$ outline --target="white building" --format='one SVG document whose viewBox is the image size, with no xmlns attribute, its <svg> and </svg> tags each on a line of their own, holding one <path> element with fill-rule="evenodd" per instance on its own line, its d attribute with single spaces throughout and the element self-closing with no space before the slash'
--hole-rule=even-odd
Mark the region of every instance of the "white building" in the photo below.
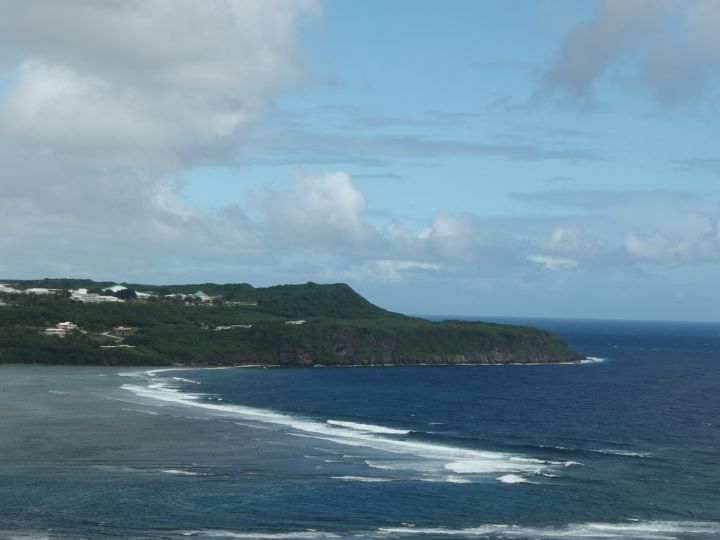
<svg viewBox="0 0 720 540">
<path fill-rule="evenodd" d="M 45 295 L 51 294 L 55 294 L 60 291 L 58 289 L 36 288 L 30 288 L 23 291 L 22 292 L 26 294 Z"/>
<path fill-rule="evenodd" d="M 75 323 L 68 321 L 64 322 L 58 323 L 54 327 L 47 328 L 42 332 L 44 335 L 53 336 L 65 337 L 68 333 L 74 332 L 78 330 L 78 326 Z"/>
<path fill-rule="evenodd" d="M 124 302 L 124 300 L 113 296 L 105 296 L 91 293 L 75 299 L 85 303 L 103 303 Z"/>
<path fill-rule="evenodd" d="M 72 331 L 77 329 L 79 327 L 75 323 L 68 321 L 65 322 L 57 323 L 56 327 L 62 329 L 66 331 Z"/>
<path fill-rule="evenodd" d="M 113 328 L 113 334 L 123 336 L 131 335 L 135 330 L 134 328 L 130 327 L 121 326 L 117 326 Z"/>
<path fill-rule="evenodd" d="M 223 331 L 230 330 L 236 328 L 242 328 L 247 329 L 252 328 L 252 324 L 238 324 L 234 325 L 216 326 L 213 331 Z"/>
<path fill-rule="evenodd" d="M 3 293 L 10 294 L 23 292 L 6 285 L 8 284 L 0 283 L 0 293 Z"/>
<path fill-rule="evenodd" d="M 70 290 L 72 300 L 79 301 L 85 303 L 96 303 L 119 302 L 125 301 L 113 296 L 105 296 L 93 293 L 88 293 L 86 289 L 78 289 L 76 290 Z"/>
<path fill-rule="evenodd" d="M 306 323 L 308 321 L 304 320 L 289 320 L 291 321 L 286 321 L 285 324 L 290 325 L 301 325 Z"/>
<path fill-rule="evenodd" d="M 63 329 L 55 327 L 49 327 L 51 328 L 46 328 L 42 333 L 45 335 L 52 336 L 56 336 L 63 337 L 66 335 L 66 331 Z"/>
</svg>

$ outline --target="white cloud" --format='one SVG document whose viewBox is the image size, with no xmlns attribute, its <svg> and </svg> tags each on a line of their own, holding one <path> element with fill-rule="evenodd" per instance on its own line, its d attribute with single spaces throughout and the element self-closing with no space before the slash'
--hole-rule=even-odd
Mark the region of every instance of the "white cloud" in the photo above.
<svg viewBox="0 0 720 540">
<path fill-rule="evenodd" d="M 234 160 L 234 150 L 245 129 L 277 94 L 303 78 L 302 57 L 296 34 L 302 16 L 319 12 L 315 0 L 147 0 L 117 0 L 95 3 L 77 0 L 24 2 L 10 0 L 0 4 L 0 76 L 4 82 L 0 102 L 0 251 L 3 266 L 16 276 L 80 275 L 132 279 L 184 279 L 221 272 L 234 275 L 239 266 L 258 275 L 277 262 L 267 233 L 240 208 L 231 205 L 212 214 L 181 202 L 178 186 L 167 180 L 169 175 L 199 162 Z"/>
<path fill-rule="evenodd" d="M 391 260 L 374 260 L 366 262 L 361 265 L 353 267 L 344 274 L 345 279 L 350 279 L 358 281 L 399 281 L 408 277 L 409 275 L 420 272 L 437 272 L 441 270 L 441 265 L 437 264 L 418 261 L 404 260 Z"/>
<path fill-rule="evenodd" d="M 636 259 L 656 263 L 682 263 L 715 262 L 720 261 L 720 240 L 716 234 L 707 236 L 678 238 L 655 233 L 639 233 L 632 231 L 625 236 L 625 249 L 630 256 Z"/>
<path fill-rule="evenodd" d="M 197 163 L 232 160 L 245 129 L 277 94 L 303 79 L 303 61 L 296 33 L 302 17 L 319 13 L 319 3 L 314 0 L 116 0 L 102 2 L 37 0 L 33 2 L 10 0 L 0 3 L 0 76 L 4 82 L 0 100 L 0 194 L 0 246 L 5 266 L 24 276 L 76 272 L 86 274 L 91 267 L 95 275 L 144 270 L 152 276 L 148 259 L 164 273 L 189 265 L 190 254 L 199 249 L 210 257 L 202 262 L 207 268 L 241 256 L 243 261 L 267 260 L 267 250 L 258 250 L 259 232 L 241 209 L 229 207 L 213 215 L 180 202 L 177 186 L 166 178 Z M 27 257 L 28 249 L 44 257 Z"/>
<path fill-rule="evenodd" d="M 364 196 L 352 183 L 349 175 L 344 172 L 329 172 L 321 175 L 307 175 L 299 172 L 289 190 L 282 191 L 271 190 L 257 200 L 266 216 L 267 223 L 273 237 L 282 246 L 303 246 L 307 248 L 333 248 L 338 250 L 355 249 L 365 246 L 377 238 L 377 231 L 366 222 L 367 201 Z"/>
<path fill-rule="evenodd" d="M 666 260 L 687 251 L 688 247 L 687 243 L 673 244 L 666 238 L 657 234 L 639 234 L 635 232 L 630 232 L 625 237 L 625 247 L 628 253 L 632 256 L 640 259 L 657 260 Z"/>
<path fill-rule="evenodd" d="M 543 250 L 551 253 L 571 255 L 574 257 L 581 257 L 585 259 L 593 259 L 600 258 L 607 255 L 607 246 L 605 242 L 591 234 L 580 226 L 562 226 L 554 228 L 547 238 L 546 238 L 539 243 Z"/>
<path fill-rule="evenodd" d="M 477 233 L 469 217 L 461 217 L 444 214 L 437 214 L 432 220 L 430 227 L 422 231 L 420 236 L 426 243 L 431 251 L 441 258 L 455 262 L 469 262 L 475 259 L 479 241 Z"/>
<path fill-rule="evenodd" d="M 314 0 L 211 0 L 200 2 L 185 0 L 121 0 L 97 3 L 74 0 L 59 3 L 46 0 L 27 2 L 12 0 L 0 4 L 0 45 L 9 61 L 5 71 L 12 85 L 0 105 L 0 137 L 102 161 L 104 166 L 132 164 L 136 168 L 172 168 L 217 155 L 244 125 L 259 114 L 269 99 L 300 77 L 302 62 L 295 36 L 298 18 L 319 8 Z"/>
<path fill-rule="evenodd" d="M 718 238 L 718 221 L 720 217 L 720 205 L 690 193 L 677 191 L 614 192 L 606 191 L 550 191 L 520 196 L 522 200 L 545 204 L 551 204 L 582 211 L 578 216 L 550 219 L 550 232 L 535 245 L 547 255 L 568 257 L 578 261 L 589 262 L 596 266 L 631 267 L 640 261 L 658 264 L 695 264 L 720 260 L 720 242 Z"/>
<path fill-rule="evenodd" d="M 578 266 L 578 262 L 572 259 L 545 255 L 529 255 L 527 259 L 542 266 L 547 269 L 552 270 L 570 269 Z"/>
<path fill-rule="evenodd" d="M 0 75 L 10 86 L 0 94 L 0 266 L 18 275 L 84 275 L 133 279 L 213 279 L 266 280 L 345 276 L 349 279 L 389 282 L 437 276 L 498 283 L 500 278 L 532 285 L 544 269 L 585 271 L 599 265 L 631 268 L 639 264 L 676 265 L 719 260 L 718 205 L 681 193 L 556 192 L 530 195 L 527 200 L 573 208 L 573 213 L 537 219 L 491 219 L 443 211 L 411 226 L 395 218 L 384 224 L 368 218 L 371 204 L 346 171 L 296 175 L 287 188 L 273 187 L 247 201 L 229 201 L 226 207 L 207 212 L 182 201 L 180 187 L 167 179 L 193 165 L 234 160 L 249 128 L 277 94 L 303 78 L 303 61 L 296 33 L 302 17 L 319 11 L 312 0 L 110 0 L 103 2 L 37 0 L 0 2 Z M 499 144 L 404 135 L 310 134 L 300 128 L 253 139 L 260 158 L 340 161 L 463 156 L 499 157 L 515 160 L 595 160 L 598 156 L 555 139 L 543 144 Z M 641 4 L 617 5 L 601 16 L 588 45 L 599 47 L 585 65 L 568 49 L 552 67 L 549 91 L 592 92 L 600 79 L 609 75 L 620 57 L 609 37 L 620 24 L 623 52 L 636 46 L 634 31 L 653 32 L 652 22 L 643 23 Z M 688 28 L 704 28 L 694 39 L 704 51 L 715 51 L 714 6 L 700 1 L 683 10 Z M 655 65 L 649 51 L 631 71 L 650 85 L 666 85 L 639 67 Z M 695 69 L 705 81 L 715 76 L 705 70 L 714 59 L 699 55 Z M 376 125 L 399 121 L 391 118 L 374 118 Z M 583 42 L 580 30 L 567 46 Z"/>
</svg>

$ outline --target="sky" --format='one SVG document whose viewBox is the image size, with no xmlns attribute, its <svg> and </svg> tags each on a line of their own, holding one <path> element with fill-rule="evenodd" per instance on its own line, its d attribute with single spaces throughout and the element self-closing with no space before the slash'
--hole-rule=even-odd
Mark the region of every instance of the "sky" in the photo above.
<svg viewBox="0 0 720 540">
<path fill-rule="evenodd" d="M 346 282 L 377 305 L 410 314 L 720 321 L 720 26 L 720 2 L 713 0 L 520 1 L 336 0 L 110 0 L 6 0 L 0 3 L 0 277 L 9 278 L 78 277 L 141 283 L 248 282 L 257 285 Z"/>
</svg>

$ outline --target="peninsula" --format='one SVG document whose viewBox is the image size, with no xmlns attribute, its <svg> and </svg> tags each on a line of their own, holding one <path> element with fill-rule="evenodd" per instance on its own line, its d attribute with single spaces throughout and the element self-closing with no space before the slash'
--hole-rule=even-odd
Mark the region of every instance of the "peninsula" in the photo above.
<svg viewBox="0 0 720 540">
<path fill-rule="evenodd" d="M 545 331 L 534 328 L 454 320 L 437 322 L 390 312 L 370 303 L 346 284 L 304 284 L 256 288 L 248 284 L 194 284 L 157 286 L 72 279 L 46 279 L 42 280 L 3 280 L 0 284 L 0 363 L 30 363 L 120 365 L 344 365 L 544 363 L 580 360 L 585 357 L 569 349 L 566 342 Z"/>
</svg>

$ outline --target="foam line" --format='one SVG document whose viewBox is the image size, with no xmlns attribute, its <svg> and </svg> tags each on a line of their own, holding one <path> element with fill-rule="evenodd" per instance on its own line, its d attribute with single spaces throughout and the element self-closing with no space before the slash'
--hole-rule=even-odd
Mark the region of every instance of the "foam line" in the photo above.
<svg viewBox="0 0 720 540">
<path fill-rule="evenodd" d="M 380 528 L 379 531 L 394 536 L 413 535 L 411 536 L 438 535 L 459 536 L 467 538 L 478 538 L 509 539 L 522 538 L 565 539 L 569 538 L 600 539 L 614 538 L 632 540 L 677 540 L 677 535 L 681 533 L 683 539 L 699 538 L 704 539 L 712 535 L 720 534 L 720 523 L 704 522 L 642 521 L 623 523 L 594 523 L 570 524 L 559 527 L 527 527 L 512 525 L 501 525 L 493 524 L 461 529 L 438 527 L 423 528 L 417 527 L 400 527 Z"/>
<path fill-rule="evenodd" d="M 410 430 L 403 430 L 390 428 L 369 424 L 349 422 L 348 421 L 328 420 L 325 422 L 328 424 L 371 433 L 389 434 L 406 435 L 410 433 Z"/>
<path fill-rule="evenodd" d="M 523 526 L 511 524 L 489 524 L 465 528 L 400 526 L 394 527 L 381 527 L 375 530 L 351 531 L 342 534 L 326 531 L 313 530 L 289 532 L 254 532 L 219 530 L 197 530 L 175 531 L 182 536 L 201 538 L 252 539 L 303 539 L 326 538 L 398 538 L 431 536 L 488 539 L 525 540 L 529 538 L 548 540 L 565 540 L 569 539 L 606 540 L 610 538 L 621 540 L 690 540 L 703 540 L 720 535 L 720 523 L 694 521 L 638 521 L 633 522 L 605 523 L 601 522 L 573 523 L 561 526 Z"/>
<path fill-rule="evenodd" d="M 334 476 L 331 478 L 338 480 L 347 481 L 370 482 L 372 483 L 377 482 L 387 482 L 393 480 L 389 478 L 376 477 L 372 477 L 354 476 L 347 475 L 345 476 Z"/>
<path fill-rule="evenodd" d="M 646 452 L 637 452 L 620 450 L 610 449 L 601 449 L 597 450 L 589 450 L 592 452 L 603 454 L 619 456 L 626 457 L 630 457 L 645 458 L 650 457 L 651 454 Z"/>
<path fill-rule="evenodd" d="M 326 422 L 301 418 L 268 410 L 235 405 L 221 404 L 202 400 L 202 394 L 182 393 L 168 382 L 153 375 L 148 385 L 124 384 L 122 388 L 138 396 L 185 406 L 189 406 L 248 420 L 290 428 L 301 433 L 288 433 L 307 436 L 349 446 L 371 448 L 378 451 L 414 457 L 410 460 L 399 460 L 398 469 L 415 471 L 425 476 L 448 478 L 447 470 L 460 475 L 471 474 L 504 474 L 536 475 L 547 469 L 572 464 L 568 462 L 544 461 L 507 453 L 476 450 L 388 437 L 384 435 L 408 434 L 408 431 L 372 425 L 332 420 Z"/>
<path fill-rule="evenodd" d="M 508 474 L 498 477 L 497 479 L 504 483 L 508 483 L 512 484 L 517 483 L 528 483 L 529 481 L 525 478 L 519 475 L 510 473 L 512 474 Z"/>
<path fill-rule="evenodd" d="M 328 532 L 312 531 L 303 531 L 280 533 L 239 532 L 228 531 L 224 530 L 189 530 L 187 531 L 179 531 L 177 533 L 187 537 L 208 538 L 243 539 L 306 539 L 329 538 L 340 538 L 338 534 Z"/>
</svg>

